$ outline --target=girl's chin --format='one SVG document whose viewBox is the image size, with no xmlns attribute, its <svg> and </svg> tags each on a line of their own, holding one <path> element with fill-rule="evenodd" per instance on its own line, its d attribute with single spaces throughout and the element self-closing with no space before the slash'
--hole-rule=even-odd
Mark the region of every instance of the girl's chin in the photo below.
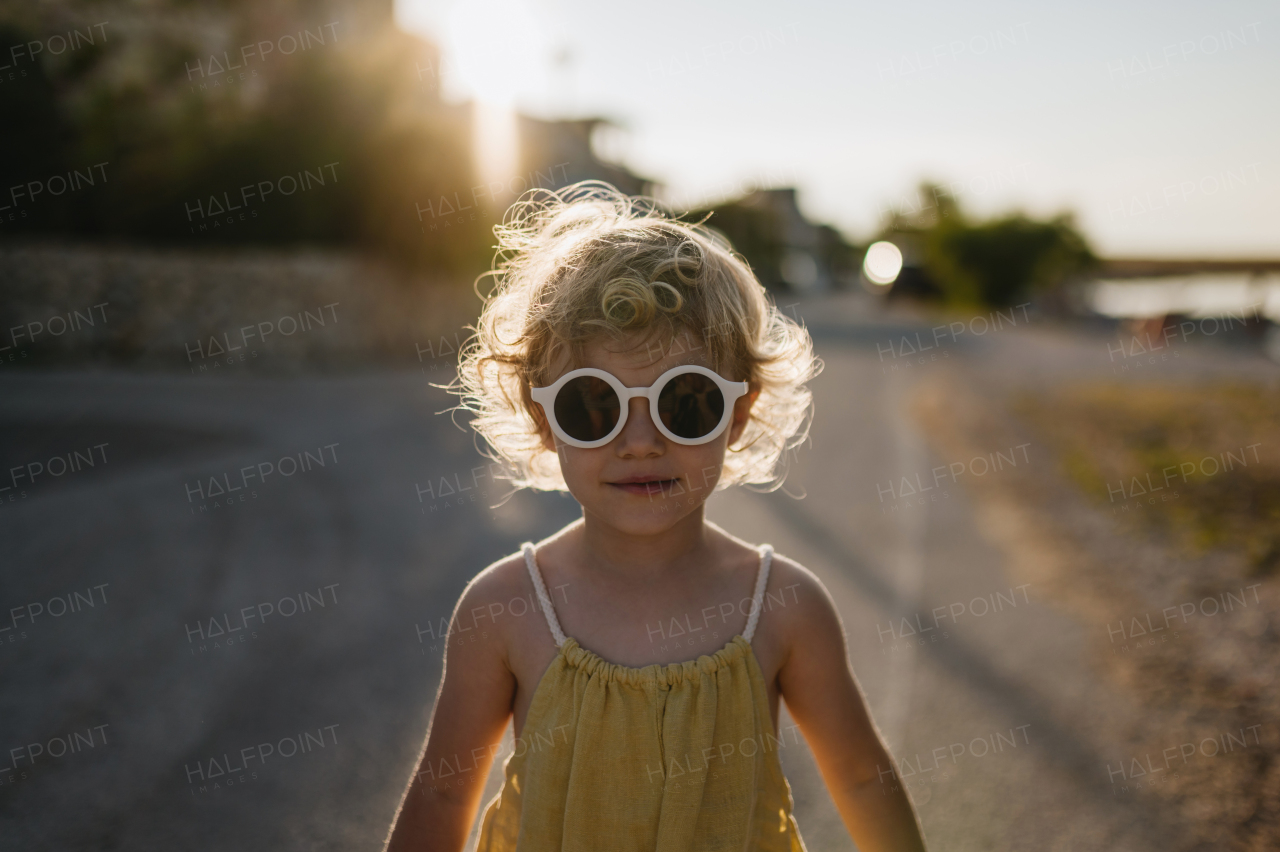
<svg viewBox="0 0 1280 852">
<path fill-rule="evenodd" d="M 612 501 L 604 501 L 587 506 L 587 514 L 595 520 L 624 533 L 631 534 L 650 534 L 665 531 L 698 509 L 687 501 L 666 500 L 656 499 L 651 503 L 643 499 L 620 493 Z"/>
</svg>

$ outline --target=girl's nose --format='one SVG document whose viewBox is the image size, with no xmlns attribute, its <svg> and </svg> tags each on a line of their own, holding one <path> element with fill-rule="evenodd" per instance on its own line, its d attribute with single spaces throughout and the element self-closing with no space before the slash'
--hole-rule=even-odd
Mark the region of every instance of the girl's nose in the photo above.
<svg viewBox="0 0 1280 852">
<path fill-rule="evenodd" d="M 617 455 L 624 457 L 645 457 L 661 454 L 665 448 L 665 440 L 654 424 L 650 415 L 648 400 L 644 398 L 634 398 L 629 401 L 629 407 L 627 420 L 622 431 L 615 440 Z"/>
</svg>

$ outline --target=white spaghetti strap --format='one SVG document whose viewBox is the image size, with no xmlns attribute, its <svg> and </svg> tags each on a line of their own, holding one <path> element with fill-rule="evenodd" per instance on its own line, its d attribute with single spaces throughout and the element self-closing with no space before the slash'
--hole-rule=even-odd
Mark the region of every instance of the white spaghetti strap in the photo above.
<svg viewBox="0 0 1280 852">
<path fill-rule="evenodd" d="M 742 635 L 745 640 L 750 644 L 757 625 L 769 576 L 773 547 L 769 544 L 763 544 L 761 548 L 761 558 L 750 612 L 747 625 Z"/>
<path fill-rule="evenodd" d="M 562 646 L 566 640 L 560 626 L 534 556 L 534 545 L 530 542 L 524 542 L 521 546 L 529 573 L 552 635 L 557 647 Z"/>
</svg>

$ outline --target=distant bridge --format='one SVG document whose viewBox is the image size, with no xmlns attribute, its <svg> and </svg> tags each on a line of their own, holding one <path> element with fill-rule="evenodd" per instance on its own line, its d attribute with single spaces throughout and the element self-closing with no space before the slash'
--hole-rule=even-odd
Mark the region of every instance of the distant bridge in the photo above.
<svg viewBox="0 0 1280 852">
<path fill-rule="evenodd" d="M 1113 258 L 1102 260 L 1101 265 L 1096 271 L 1096 277 L 1107 279 L 1183 276 L 1210 273 L 1262 274 L 1280 272 L 1280 259 L 1157 259 L 1135 258 Z"/>
</svg>

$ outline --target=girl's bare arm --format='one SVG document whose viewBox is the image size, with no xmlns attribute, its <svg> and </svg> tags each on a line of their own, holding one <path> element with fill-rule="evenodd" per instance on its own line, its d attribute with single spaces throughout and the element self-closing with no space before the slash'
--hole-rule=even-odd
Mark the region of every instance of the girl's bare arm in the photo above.
<svg viewBox="0 0 1280 852">
<path fill-rule="evenodd" d="M 517 681 L 507 665 L 506 646 L 500 627 L 486 617 L 490 602 L 502 599 L 497 578 L 487 571 L 475 580 L 462 595 L 450 623 L 443 675 L 420 761 L 397 810 L 386 848 L 389 852 L 461 852 L 470 832 L 493 758 L 511 714 Z"/>
<path fill-rule="evenodd" d="M 796 581 L 800 582 L 799 599 L 786 618 L 790 649 L 778 676 L 780 692 L 811 749 L 829 791 L 847 828 L 861 852 L 916 852 L 924 850 L 923 832 L 889 755 L 875 727 L 849 661 L 843 628 L 834 604 L 824 586 L 810 572 L 792 563 Z"/>
</svg>

